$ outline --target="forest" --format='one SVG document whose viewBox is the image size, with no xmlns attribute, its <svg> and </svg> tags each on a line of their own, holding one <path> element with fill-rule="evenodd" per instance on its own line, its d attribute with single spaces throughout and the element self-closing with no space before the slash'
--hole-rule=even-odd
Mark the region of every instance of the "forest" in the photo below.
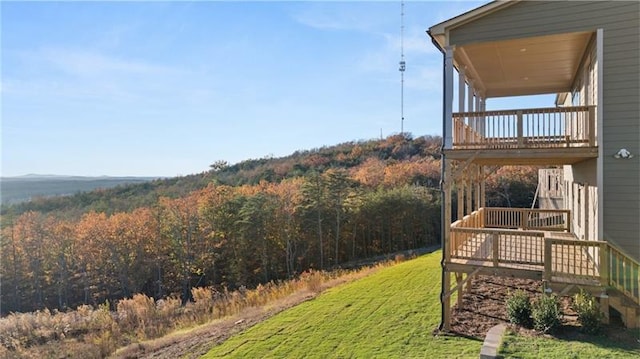
<svg viewBox="0 0 640 359">
<path fill-rule="evenodd" d="M 192 288 L 208 286 L 222 290 L 252 288 L 262 284 L 294 277 L 309 269 L 331 269 L 359 259 L 438 244 L 440 240 L 440 138 L 428 136 L 414 138 L 406 134 L 378 140 L 352 142 L 306 151 L 299 151 L 287 157 L 249 160 L 232 165 L 220 160 L 213 163 L 210 170 L 199 174 L 23 203 L 2 208 L 0 281 L 1 313 L 32 311 L 43 308 L 60 309 L 73 308 L 83 304 L 97 305 L 106 302 L 113 306 L 119 300 L 140 293 L 157 299 L 177 294 L 184 303 L 191 299 Z M 494 206 L 531 207 L 536 185 L 536 169 L 532 167 L 503 167 L 496 170 L 487 183 L 487 201 Z"/>
</svg>

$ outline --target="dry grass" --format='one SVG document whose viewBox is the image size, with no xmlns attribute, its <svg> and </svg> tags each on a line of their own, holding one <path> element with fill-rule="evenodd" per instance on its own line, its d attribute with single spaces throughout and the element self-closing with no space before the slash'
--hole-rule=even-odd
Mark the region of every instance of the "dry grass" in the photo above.
<svg viewBox="0 0 640 359">
<path fill-rule="evenodd" d="M 362 277 L 391 262 L 349 271 L 339 270 L 330 272 L 320 271 L 306 272 L 298 278 L 287 281 L 270 282 L 253 289 L 240 288 L 236 291 L 223 290 L 219 291 L 209 287 L 192 289 L 194 302 L 182 307 L 179 297 L 170 297 L 156 301 L 142 294 L 136 294 L 132 298 L 120 300 L 116 306 L 116 311 L 109 311 L 109 305 L 105 304 L 95 308 L 84 305 L 73 311 L 63 312 L 45 310 L 31 313 L 13 313 L 0 320 L 0 358 L 31 358 L 54 357 L 81 358 L 102 358 L 114 353 L 117 348 L 160 337 L 181 328 L 189 328 L 218 319 L 234 316 L 249 308 L 264 306 L 279 300 L 297 292 L 310 292 L 316 294 L 328 287 Z"/>
</svg>

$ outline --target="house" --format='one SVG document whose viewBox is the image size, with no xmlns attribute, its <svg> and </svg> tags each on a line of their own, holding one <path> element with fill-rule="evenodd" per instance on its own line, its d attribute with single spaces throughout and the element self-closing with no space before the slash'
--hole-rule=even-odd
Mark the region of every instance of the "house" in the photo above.
<svg viewBox="0 0 640 359">
<path fill-rule="evenodd" d="M 640 327 L 639 263 L 640 259 L 640 1 L 495 1 L 430 27 L 428 31 L 433 43 L 443 53 L 443 221 L 443 259 L 442 328 L 448 331 L 450 323 L 451 294 L 465 290 L 475 274 L 484 274 L 539 279 L 544 281 L 545 290 L 567 295 L 581 288 L 597 296 L 607 321 L 611 309 L 617 311 L 628 327 Z M 497 165 L 528 165 L 551 166 L 562 169 L 562 209 L 485 208 L 485 180 Z M 491 111 L 486 104 L 490 98 L 556 93 L 555 102 L 544 108 Z M 458 205 L 456 213 L 452 213 L 452 195 L 454 188 Z"/>
</svg>

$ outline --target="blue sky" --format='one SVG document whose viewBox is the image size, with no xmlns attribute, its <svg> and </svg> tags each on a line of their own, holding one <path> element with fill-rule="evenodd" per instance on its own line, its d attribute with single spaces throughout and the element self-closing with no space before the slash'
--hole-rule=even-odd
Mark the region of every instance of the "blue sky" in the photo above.
<svg viewBox="0 0 640 359">
<path fill-rule="evenodd" d="M 233 163 L 252 158 L 287 155 L 295 151 L 356 140 L 376 138 L 400 132 L 400 2 L 1 2 L 2 177 L 29 174 L 172 176 L 203 172 L 217 159 Z M 405 7 L 405 130 L 415 136 L 441 133 L 441 89 L 442 57 L 424 31 L 431 25 L 486 3 L 482 1 L 437 2 L 406 2 Z"/>
</svg>

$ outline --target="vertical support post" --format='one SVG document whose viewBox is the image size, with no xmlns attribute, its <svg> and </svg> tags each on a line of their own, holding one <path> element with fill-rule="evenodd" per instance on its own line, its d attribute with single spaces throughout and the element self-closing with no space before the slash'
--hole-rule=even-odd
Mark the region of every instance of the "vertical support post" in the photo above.
<svg viewBox="0 0 640 359">
<path fill-rule="evenodd" d="M 603 100 L 604 92 L 604 83 L 603 79 L 604 69 L 603 64 L 604 56 L 604 47 L 603 38 L 604 40 L 603 28 L 596 29 L 596 37 L 597 85 L 597 105 L 595 118 L 598 138 L 603 138 L 603 118 L 604 104 Z M 594 142 L 598 143 L 597 171 L 597 204 L 598 202 L 597 215 L 596 238 L 599 240 L 604 240 L 604 232 L 605 228 L 604 215 L 604 147 L 601 141 L 596 138 Z"/>
<path fill-rule="evenodd" d="M 452 246 L 450 229 L 451 225 L 451 183 L 450 179 L 451 173 L 451 160 L 443 159 L 443 185 L 444 197 L 443 206 L 443 236 L 442 241 L 444 263 L 442 263 L 443 269 L 442 283 L 441 300 L 442 310 L 441 329 L 445 331 L 450 331 L 451 327 L 451 272 L 447 270 L 447 265 L 451 260 L 451 246 Z"/>
<path fill-rule="evenodd" d="M 463 179 L 459 179 L 456 183 L 457 193 L 457 218 L 458 220 L 462 220 L 465 214 L 464 211 L 464 204 L 465 182 Z M 464 173 L 460 175 L 464 175 Z"/>
<path fill-rule="evenodd" d="M 485 168 L 482 164 L 480 167 L 481 176 L 480 193 L 481 191 L 480 198 L 480 206 L 482 207 L 486 207 L 486 172 Z"/>
<path fill-rule="evenodd" d="M 458 77 L 459 81 L 458 88 L 458 112 L 462 113 L 465 112 L 465 92 L 466 88 L 465 75 L 465 69 L 466 68 L 462 67 L 458 69 Z"/>
<path fill-rule="evenodd" d="M 517 120 L 516 118 L 517 124 L 517 144 L 518 148 L 524 147 L 523 146 L 523 142 L 524 144 L 523 137 L 523 115 L 521 110 L 518 110 L 517 113 Z"/>
<path fill-rule="evenodd" d="M 543 279 L 548 283 L 550 283 L 552 275 L 552 242 L 550 238 L 544 237 L 544 268 Z"/>
<path fill-rule="evenodd" d="M 482 139 L 485 137 L 486 120 L 485 116 L 480 116 L 478 119 L 479 126 L 477 130 L 477 131 L 480 135 Z M 482 112 L 486 111 L 486 106 L 485 99 L 479 93 L 478 98 L 478 106 L 477 111 L 481 111 Z"/>
<path fill-rule="evenodd" d="M 481 203 L 481 186 L 480 184 L 482 180 L 482 172 L 481 170 L 482 166 L 478 165 L 476 166 L 475 167 L 475 180 L 475 209 L 478 210 L 483 206 Z"/>
<path fill-rule="evenodd" d="M 473 85 L 474 81 L 469 79 L 468 84 L 468 94 L 467 98 L 468 100 L 467 111 L 469 112 L 473 112 L 475 111 L 474 106 L 474 101 L 475 91 Z M 474 132 L 476 131 L 476 127 L 477 125 L 475 116 L 470 116 L 468 125 Z"/>
<path fill-rule="evenodd" d="M 599 305 L 601 313 L 602 311 L 603 317 L 603 322 L 604 324 L 608 324 L 610 323 L 609 302 L 609 297 L 607 294 L 603 292 L 600 296 L 600 300 Z"/>
<path fill-rule="evenodd" d="M 493 267 L 497 268 L 499 265 L 499 253 L 500 245 L 499 241 L 500 235 L 498 234 L 491 234 L 490 237 L 492 241 L 492 251 L 493 263 Z"/>
<path fill-rule="evenodd" d="M 442 330 L 446 331 L 450 331 L 451 327 L 451 298 L 450 294 L 451 290 L 451 274 L 448 270 L 444 269 L 443 285 L 446 291 L 442 302 L 443 310 L 442 326 Z"/>
<path fill-rule="evenodd" d="M 443 149 L 451 149 L 453 140 L 452 137 L 452 118 L 453 88 L 453 58 L 454 46 L 446 46 L 444 50 L 445 51 L 444 58 L 444 95 L 443 114 L 444 118 L 443 138 L 444 144 Z"/>
<path fill-rule="evenodd" d="M 451 160 L 444 159 L 444 175 L 445 181 L 443 185 L 444 193 L 444 216 L 442 225 L 444 230 L 444 234 L 442 240 L 444 244 L 443 247 L 446 263 L 450 262 L 451 258 L 451 235 L 450 231 L 452 215 L 451 214 L 451 183 L 450 179 L 451 173 Z"/>
<path fill-rule="evenodd" d="M 467 183 L 466 185 L 467 189 L 467 214 L 471 214 L 472 211 L 473 213 L 473 206 L 472 202 L 473 196 L 472 189 L 473 191 L 473 166 L 471 165 L 466 169 L 467 173 L 466 179 Z"/>
<path fill-rule="evenodd" d="M 452 123 L 453 79 L 453 57 L 454 47 L 450 46 L 446 46 L 443 50 L 444 56 L 443 63 L 443 128 L 442 161 L 441 188 L 443 197 L 441 213 L 442 229 L 442 245 L 443 255 L 441 264 L 442 268 L 442 284 L 440 297 L 441 305 L 441 322 L 439 328 L 445 331 L 450 331 L 450 326 L 451 309 L 450 304 L 450 272 L 446 269 L 451 260 L 450 237 L 451 215 L 451 172 L 451 163 L 446 157 L 446 150 L 452 149 L 453 138 L 452 137 Z"/>
<path fill-rule="evenodd" d="M 588 117 L 588 134 L 589 146 L 591 147 L 595 147 L 596 143 L 595 128 L 596 130 L 596 114 L 595 107 L 593 106 L 589 106 L 588 114 L 587 119 Z"/>
<path fill-rule="evenodd" d="M 605 287 L 609 285 L 609 279 L 610 275 L 609 270 L 610 262 L 609 257 L 610 259 L 610 246 L 606 243 L 601 243 L 599 250 L 599 270 L 600 280 L 601 284 Z"/>
<path fill-rule="evenodd" d="M 455 275 L 456 279 L 457 291 L 457 304 L 458 308 L 462 308 L 463 294 L 463 286 L 459 284 L 462 282 L 462 273 L 460 273 L 456 272 Z"/>
</svg>

